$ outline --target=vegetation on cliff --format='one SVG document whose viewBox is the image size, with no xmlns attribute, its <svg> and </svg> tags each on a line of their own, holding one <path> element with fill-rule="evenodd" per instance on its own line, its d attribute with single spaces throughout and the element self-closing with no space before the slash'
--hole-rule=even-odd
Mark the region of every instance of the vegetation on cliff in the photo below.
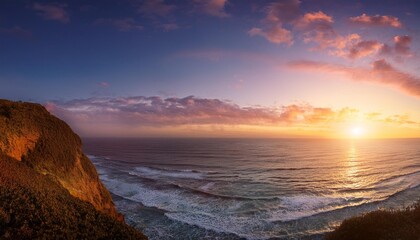
<svg viewBox="0 0 420 240">
<path fill-rule="evenodd" d="M 80 138 L 74 134 L 68 125 L 59 119 L 53 116 L 42 106 L 38 104 L 15 102 L 0 99 L 0 239 L 147 239 L 144 235 L 124 223 L 122 215 L 116 211 L 110 194 L 100 181 L 95 168 L 82 151 Z"/>
<path fill-rule="evenodd" d="M 326 240 L 376 240 L 374 239 L 382 240 L 420 240 L 420 202 L 416 203 L 413 207 L 409 207 L 403 210 L 380 210 L 368 213 L 362 216 L 354 217 L 346 220 L 333 232 L 327 235 Z"/>
<path fill-rule="evenodd" d="M 0 157 L 0 239 L 147 239 L 142 234 L 122 222 L 118 221 L 106 214 L 97 211 L 91 204 L 71 196 L 68 191 L 63 188 L 47 176 L 37 173 L 27 166 L 3 154 Z"/>
<path fill-rule="evenodd" d="M 65 122 L 51 115 L 42 105 L 31 103 L 13 102 L 5 100 L 0 100 L 0 149 L 5 154 L 25 164 L 41 174 L 48 175 L 70 192 L 70 194 L 80 199 L 91 203 L 98 210 L 120 220 L 124 220 L 116 211 L 110 194 L 100 181 L 95 168 L 89 160 L 83 153 L 80 139 Z"/>
</svg>

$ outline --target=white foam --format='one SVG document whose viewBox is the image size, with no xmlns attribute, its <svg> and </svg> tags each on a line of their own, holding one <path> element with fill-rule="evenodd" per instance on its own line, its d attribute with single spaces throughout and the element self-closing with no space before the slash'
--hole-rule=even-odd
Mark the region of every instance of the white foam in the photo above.
<svg viewBox="0 0 420 240">
<path fill-rule="evenodd" d="M 279 221 L 289 221 L 311 216 L 317 214 L 324 212 L 330 211 L 347 206 L 350 206 L 349 201 L 354 199 L 338 197 L 326 196 L 304 195 L 299 195 L 295 196 L 291 196 L 283 197 L 279 198 L 279 204 L 284 208 L 272 211 L 271 210 L 271 215 L 268 220 L 272 222 Z"/>
<path fill-rule="evenodd" d="M 98 159 L 98 157 L 94 155 L 86 155 L 89 159 L 94 160 L 94 159 Z"/>
<path fill-rule="evenodd" d="M 208 182 L 210 183 L 206 183 L 205 185 L 199 187 L 199 189 L 203 190 L 204 191 L 208 191 L 214 187 L 215 183 L 216 182 Z"/>
<path fill-rule="evenodd" d="M 261 210 L 252 214 L 246 213 L 246 210 L 253 210 L 258 207 L 256 201 L 244 202 L 233 199 L 227 199 L 209 198 L 205 196 L 199 195 L 180 189 L 154 189 L 142 183 L 129 183 L 116 179 L 110 179 L 107 175 L 100 176 L 107 188 L 115 194 L 137 202 L 141 203 L 147 207 L 155 207 L 166 211 L 165 215 L 174 220 L 207 229 L 210 229 L 218 232 L 231 233 L 250 239 L 262 239 L 276 237 L 276 230 L 266 224 L 275 221 L 287 221 L 309 216 L 322 212 L 344 207 L 348 199 L 343 198 L 325 197 L 305 195 L 286 197 L 280 197 L 277 202 L 266 202 Z"/>
</svg>

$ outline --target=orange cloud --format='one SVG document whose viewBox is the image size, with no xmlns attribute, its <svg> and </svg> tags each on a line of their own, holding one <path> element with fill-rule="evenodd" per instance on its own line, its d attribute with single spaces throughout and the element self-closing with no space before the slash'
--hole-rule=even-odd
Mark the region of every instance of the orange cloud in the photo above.
<svg viewBox="0 0 420 240">
<path fill-rule="evenodd" d="M 310 61 L 300 61 L 290 62 L 289 66 L 293 68 L 311 71 L 318 71 L 330 73 L 338 73 L 348 75 L 352 79 L 356 81 L 372 82 L 387 85 L 398 89 L 412 96 L 420 97 L 420 78 L 411 75 L 400 71 L 396 69 L 383 59 L 372 62 L 372 68 L 350 67 L 342 65 Z"/>
<path fill-rule="evenodd" d="M 314 22 L 318 22 L 333 23 L 334 22 L 332 17 L 327 15 L 321 11 L 317 11 L 319 12 L 306 13 L 297 23 L 298 27 L 306 27 L 310 25 L 310 24 Z"/>
<path fill-rule="evenodd" d="M 384 15 L 383 16 L 379 15 L 371 16 L 364 14 L 360 15 L 362 16 L 351 17 L 350 20 L 351 22 L 364 25 L 371 26 L 387 26 L 396 28 L 400 28 L 402 27 L 402 23 L 400 21 L 397 17 Z"/>
</svg>

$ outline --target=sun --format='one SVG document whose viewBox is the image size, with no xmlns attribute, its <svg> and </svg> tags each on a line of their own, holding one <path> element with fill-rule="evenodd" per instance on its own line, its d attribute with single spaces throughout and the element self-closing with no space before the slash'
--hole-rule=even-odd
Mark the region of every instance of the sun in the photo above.
<svg viewBox="0 0 420 240">
<path fill-rule="evenodd" d="M 362 137 L 365 133 L 365 129 L 363 127 L 359 126 L 353 126 L 350 130 L 350 135 L 353 137 Z"/>
</svg>

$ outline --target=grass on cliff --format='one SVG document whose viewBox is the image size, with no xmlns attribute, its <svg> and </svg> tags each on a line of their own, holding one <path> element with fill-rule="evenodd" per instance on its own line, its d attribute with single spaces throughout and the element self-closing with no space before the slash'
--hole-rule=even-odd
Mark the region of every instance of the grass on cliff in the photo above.
<svg viewBox="0 0 420 240">
<path fill-rule="evenodd" d="M 334 231 L 327 235 L 326 239 L 329 240 L 420 240 L 420 201 L 414 205 L 403 210 L 380 210 L 368 213 L 362 216 L 354 217 L 346 220 Z"/>
<path fill-rule="evenodd" d="M 37 173 L 32 169 L 24 164 L 13 159 L 0 152 L 0 239 L 146 239 L 146 237 L 131 227 L 108 216 L 96 210 L 92 205 L 71 196 L 68 191 L 63 188 L 46 176 Z"/>
<path fill-rule="evenodd" d="M 33 103 L 15 102 L 0 99 L 0 148 L 5 153 L 22 161 L 26 165 L 41 173 L 47 173 L 68 189 L 76 196 L 91 203 L 99 210 L 119 219 L 123 218 L 115 210 L 110 194 L 99 180 L 95 167 L 83 153 L 81 139 L 71 129 L 66 123 L 50 114 L 42 105 Z M 15 152 L 15 154 L 20 156 L 11 155 L 10 152 Z"/>
</svg>

